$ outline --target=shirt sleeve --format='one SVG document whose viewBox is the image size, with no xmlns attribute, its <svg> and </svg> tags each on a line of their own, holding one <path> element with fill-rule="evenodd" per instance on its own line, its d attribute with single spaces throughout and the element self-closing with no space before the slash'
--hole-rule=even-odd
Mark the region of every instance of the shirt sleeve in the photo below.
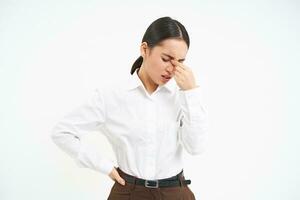
<svg viewBox="0 0 300 200">
<path fill-rule="evenodd" d="M 52 129 L 51 133 L 51 137 L 54 143 L 61 149 L 74 159 L 77 165 L 82 168 L 89 168 L 108 175 L 112 170 L 114 166 L 114 161 L 107 159 L 95 151 L 91 146 L 85 145 L 81 142 L 82 137 L 96 130 L 105 123 L 105 116 L 106 114 L 104 100 L 103 96 L 99 90 L 100 89 L 95 89 L 93 96 L 85 103 L 79 106 L 70 112 L 65 115 L 61 120 L 57 122 Z"/>
<path fill-rule="evenodd" d="M 205 148 L 208 132 L 208 126 L 207 107 L 204 102 L 201 88 L 199 86 L 193 89 L 185 90 L 179 90 L 179 101 L 182 112 L 181 111 L 182 115 L 180 121 L 179 136 L 182 143 L 187 152 L 193 155 L 200 154 L 204 152 L 206 148 Z"/>
</svg>

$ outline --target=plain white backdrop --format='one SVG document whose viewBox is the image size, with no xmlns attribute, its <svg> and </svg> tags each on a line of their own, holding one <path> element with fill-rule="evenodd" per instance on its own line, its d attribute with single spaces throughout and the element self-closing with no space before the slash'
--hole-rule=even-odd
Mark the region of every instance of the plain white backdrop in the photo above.
<svg viewBox="0 0 300 200">
<path fill-rule="evenodd" d="M 50 137 L 51 127 L 66 113 L 87 100 L 95 89 L 129 74 L 132 64 L 139 55 L 139 47 L 143 34 L 152 21 L 163 16 L 169 16 L 181 22 L 189 32 L 191 43 L 185 64 L 192 68 L 199 84 L 203 88 L 208 108 L 210 125 L 208 145 L 205 153 L 198 156 L 185 155 L 185 176 L 192 180 L 191 188 L 199 200 L 300 200 L 300 189 L 299 125 L 299 65 L 300 5 L 298 1 L 158 1 L 73 1 L 69 0 L 51 1 L 4 1 L 0 1 L 0 191 L 0 200 L 74 199 L 105 200 L 108 195 L 113 182 L 109 177 L 86 168 L 79 168 L 71 158 L 55 146 Z M 112 150 L 102 133 L 91 133 L 83 141 L 93 146 L 107 157 L 114 158 Z"/>
</svg>

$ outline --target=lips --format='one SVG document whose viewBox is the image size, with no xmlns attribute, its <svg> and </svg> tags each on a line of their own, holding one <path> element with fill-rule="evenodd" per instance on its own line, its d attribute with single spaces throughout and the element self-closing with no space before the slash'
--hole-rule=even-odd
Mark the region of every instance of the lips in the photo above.
<svg viewBox="0 0 300 200">
<path fill-rule="evenodd" d="M 170 79 L 172 77 L 163 75 L 161 76 L 166 79 Z"/>
</svg>

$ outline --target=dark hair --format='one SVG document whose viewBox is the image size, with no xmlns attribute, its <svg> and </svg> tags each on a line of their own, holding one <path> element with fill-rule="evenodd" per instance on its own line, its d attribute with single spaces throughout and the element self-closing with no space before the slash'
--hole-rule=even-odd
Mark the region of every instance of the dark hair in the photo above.
<svg viewBox="0 0 300 200">
<path fill-rule="evenodd" d="M 157 19 L 151 23 L 149 27 L 147 29 L 142 39 L 142 42 L 147 42 L 148 46 L 152 48 L 163 40 L 165 39 L 172 38 L 176 38 L 183 39 L 186 43 L 189 49 L 190 43 L 189 36 L 184 26 L 179 22 L 167 16 L 166 17 L 162 17 Z M 132 66 L 130 73 L 131 73 L 131 76 L 135 71 L 137 69 L 141 66 L 143 61 L 143 57 L 141 55 L 134 63 Z"/>
</svg>

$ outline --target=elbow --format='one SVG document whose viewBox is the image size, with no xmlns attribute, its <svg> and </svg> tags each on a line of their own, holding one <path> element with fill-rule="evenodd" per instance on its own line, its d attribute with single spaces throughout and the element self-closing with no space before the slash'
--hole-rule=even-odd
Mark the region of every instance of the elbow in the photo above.
<svg viewBox="0 0 300 200">
<path fill-rule="evenodd" d="M 200 155 L 204 153 L 205 152 L 205 148 L 201 146 L 199 146 L 195 147 L 191 148 L 193 147 L 187 147 L 185 148 L 187 152 L 191 155 Z"/>
<path fill-rule="evenodd" d="M 65 134 L 63 134 L 63 131 L 58 128 L 58 125 L 55 125 L 50 131 L 50 138 L 54 143 L 58 144 L 60 141 L 61 140 L 63 139 Z"/>
<path fill-rule="evenodd" d="M 58 144 L 59 142 L 59 138 L 60 132 L 56 131 L 55 128 L 52 128 L 51 132 L 50 130 L 50 139 L 53 143 Z"/>
<path fill-rule="evenodd" d="M 55 125 L 53 128 L 52 126 L 52 129 L 50 131 L 50 135 L 49 135 L 51 140 L 54 141 L 56 140 L 59 134 L 59 130 L 58 132 Z"/>
</svg>

